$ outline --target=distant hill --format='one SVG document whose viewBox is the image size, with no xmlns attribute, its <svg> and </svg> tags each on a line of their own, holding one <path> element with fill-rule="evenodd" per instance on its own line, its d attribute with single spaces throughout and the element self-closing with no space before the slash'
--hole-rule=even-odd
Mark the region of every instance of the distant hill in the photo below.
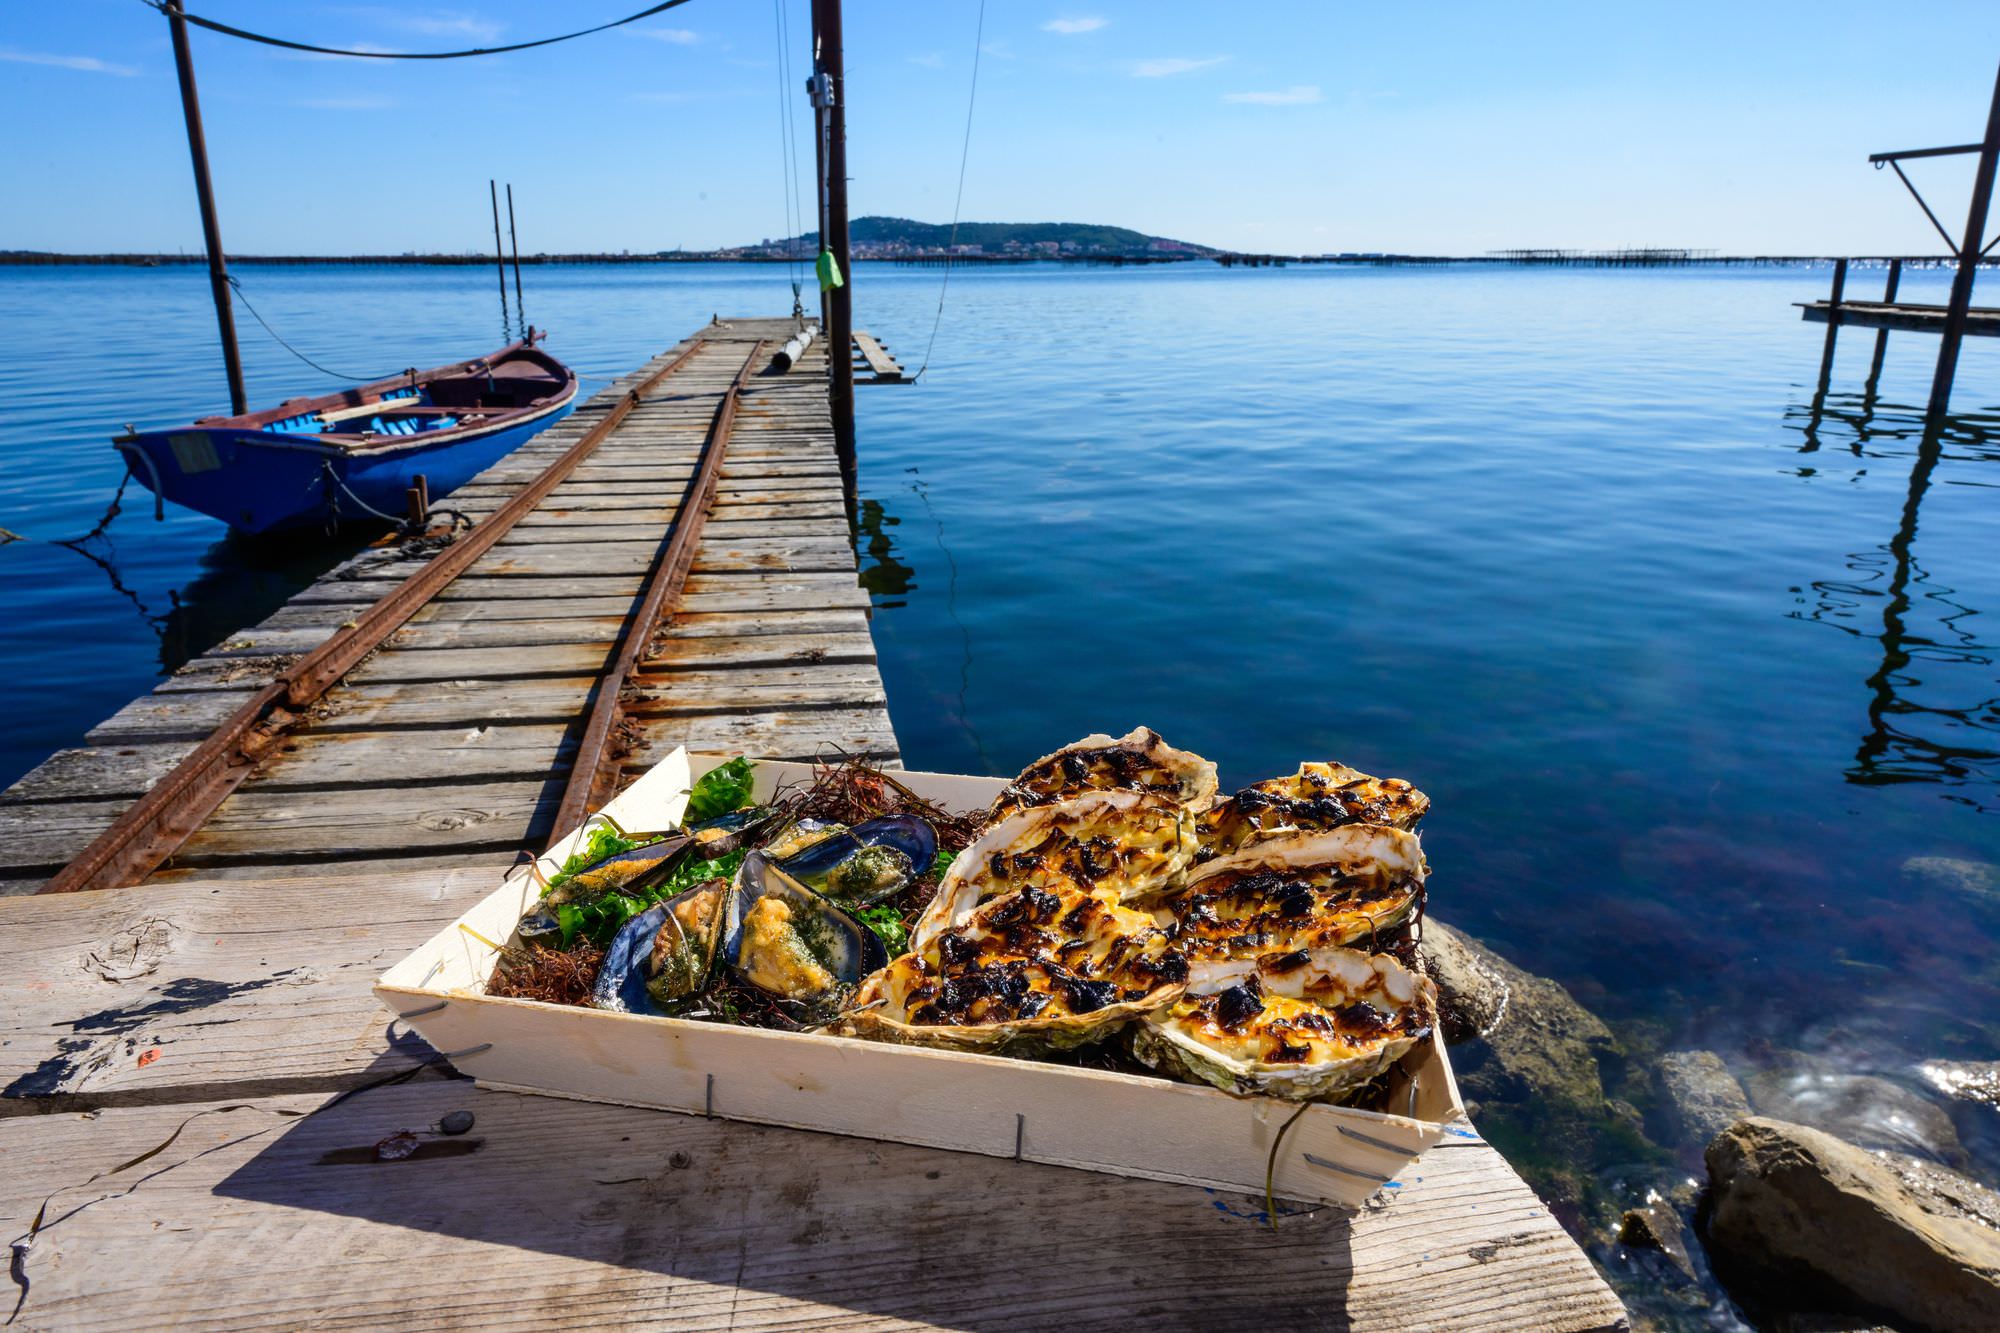
<svg viewBox="0 0 2000 1333">
<path fill-rule="evenodd" d="M 1013 223 L 987 222 L 962 222 L 957 226 L 956 245 L 976 246 L 988 254 L 1056 245 L 1072 253 L 1121 254 L 1157 253 L 1161 249 L 1204 255 L 1217 253 L 1212 248 L 1171 238 L 1151 236 L 1129 228 L 1105 225 L 1061 222 Z M 850 220 L 850 241 L 857 251 L 895 248 L 913 251 L 943 251 L 954 241 L 951 225 L 926 223 L 904 218 L 868 216 Z M 816 250 L 819 236 L 815 230 L 796 238 L 795 245 Z M 785 241 L 767 243 L 770 248 L 783 249 Z"/>
</svg>

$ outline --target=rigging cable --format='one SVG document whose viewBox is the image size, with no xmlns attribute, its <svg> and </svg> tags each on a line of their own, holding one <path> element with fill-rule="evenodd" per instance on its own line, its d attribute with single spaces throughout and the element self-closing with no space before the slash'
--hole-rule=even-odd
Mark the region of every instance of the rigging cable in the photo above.
<svg viewBox="0 0 2000 1333">
<path fill-rule="evenodd" d="M 803 280 L 802 261 L 796 250 L 802 230 L 800 201 L 803 192 L 799 185 L 792 69 L 789 58 L 790 33 L 784 0 L 774 0 L 774 10 L 780 90 L 779 107 L 781 119 L 781 170 L 784 174 L 785 232 L 784 245 L 793 298 L 793 312 L 795 319 L 804 316 L 801 296 Z"/>
<path fill-rule="evenodd" d="M 985 0 L 981 0 L 977 22 L 972 70 L 954 211 L 945 259 L 938 303 L 933 326 L 922 363 L 910 380 L 916 383 L 928 369 L 943 313 L 958 231 L 976 98 L 978 75 L 983 35 Z"/>
<path fill-rule="evenodd" d="M 275 47 L 318 54 L 369 59 L 404 60 L 440 60 L 492 55 L 546 46 L 623 26 L 680 6 L 689 0 L 665 0 L 644 10 L 610 22 L 555 36 L 494 47 L 437 52 L 395 52 L 334 48 L 274 37 L 250 31 L 184 12 L 180 15 L 187 22 L 220 34 Z M 164 0 L 140 0 L 144 4 L 164 14 L 168 12 Z"/>
<path fill-rule="evenodd" d="M 334 379 L 349 383 L 367 383 L 394 378 L 410 372 L 406 370 L 384 375 L 358 375 L 342 373 L 326 367 L 302 353 L 280 336 L 256 309 L 243 293 L 239 280 L 233 275 L 228 275 L 226 279 L 236 298 L 251 314 L 261 327 L 282 347 L 307 365 Z"/>
</svg>

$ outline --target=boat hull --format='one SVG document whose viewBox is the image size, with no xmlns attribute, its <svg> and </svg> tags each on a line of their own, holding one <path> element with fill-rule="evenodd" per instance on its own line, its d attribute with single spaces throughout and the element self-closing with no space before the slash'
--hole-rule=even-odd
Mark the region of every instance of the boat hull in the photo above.
<svg viewBox="0 0 2000 1333">
<path fill-rule="evenodd" d="M 535 435 L 565 418 L 577 405 L 573 395 L 539 412 L 477 431 L 445 431 L 401 444 L 364 449 L 343 448 L 302 436 L 236 428 L 195 426 L 137 434 L 114 441 L 142 485 L 166 500 L 214 517 L 247 534 L 330 527 L 342 521 L 375 520 L 381 515 L 401 516 L 406 510 L 406 493 L 420 474 L 433 501 L 451 493 Z"/>
</svg>

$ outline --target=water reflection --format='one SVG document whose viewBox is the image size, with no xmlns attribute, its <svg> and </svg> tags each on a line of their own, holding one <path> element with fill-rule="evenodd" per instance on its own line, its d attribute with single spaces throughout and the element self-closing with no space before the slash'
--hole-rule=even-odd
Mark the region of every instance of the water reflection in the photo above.
<svg viewBox="0 0 2000 1333">
<path fill-rule="evenodd" d="M 1887 543 L 1847 555 L 1848 578 L 1813 582 L 1811 607 L 1791 614 L 1878 643 L 1878 666 L 1865 680 L 1867 725 L 1844 777 L 1851 783 L 1872 786 L 1923 782 L 1960 789 L 1952 798 L 1989 811 L 2000 768 L 2000 698 L 1993 694 L 1993 649 L 1982 643 L 1971 622 L 1980 614 L 1956 589 L 1935 581 L 1914 553 L 1922 504 L 1943 461 L 1992 461 L 1997 419 L 1989 413 L 1946 417 L 1928 425 L 1919 408 L 1879 403 L 1874 393 L 1830 395 L 1823 387 L 1805 408 L 1788 410 L 1785 424 L 1805 438 L 1797 452 L 1816 453 L 1828 442 L 1858 458 L 1895 458 L 1903 452 L 1893 446 L 1909 440 L 1915 446 L 1897 526 Z M 1978 703 L 1936 703 L 1936 693 L 1954 690 L 1963 698 L 1968 680 L 1977 677 Z"/>
</svg>

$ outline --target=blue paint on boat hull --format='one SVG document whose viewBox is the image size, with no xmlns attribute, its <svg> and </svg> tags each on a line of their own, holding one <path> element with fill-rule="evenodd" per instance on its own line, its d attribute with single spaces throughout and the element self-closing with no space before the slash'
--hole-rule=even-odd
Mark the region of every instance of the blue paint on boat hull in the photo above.
<svg viewBox="0 0 2000 1333">
<path fill-rule="evenodd" d="M 420 473 L 433 500 L 445 496 L 572 411 L 577 403 L 573 396 L 547 412 L 484 434 L 440 432 L 445 438 L 367 450 L 349 450 L 321 443 L 312 437 L 230 428 L 189 427 L 135 434 L 115 441 L 139 481 L 164 499 L 219 519 L 245 534 L 259 534 L 371 517 L 362 506 L 399 516 L 406 510 L 405 493 Z"/>
</svg>

